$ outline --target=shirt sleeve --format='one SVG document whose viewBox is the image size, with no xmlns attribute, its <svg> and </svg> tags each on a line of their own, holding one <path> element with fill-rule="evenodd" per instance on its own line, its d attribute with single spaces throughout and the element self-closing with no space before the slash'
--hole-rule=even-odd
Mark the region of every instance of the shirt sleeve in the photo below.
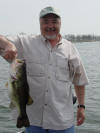
<svg viewBox="0 0 100 133">
<path fill-rule="evenodd" d="M 23 47 L 20 40 L 20 36 L 18 35 L 14 36 L 6 36 L 7 40 L 13 43 L 17 49 L 18 55 L 18 57 L 16 58 L 20 59 L 24 59 L 24 54 Z"/>
<path fill-rule="evenodd" d="M 85 69 L 82 63 L 82 60 L 81 59 L 78 51 L 74 45 L 75 44 L 70 43 L 70 49 L 69 54 L 70 52 L 69 57 L 69 68 L 70 78 L 73 84 L 76 85 L 82 86 L 83 85 L 87 85 L 88 83 L 88 77 L 87 77 Z"/>
</svg>

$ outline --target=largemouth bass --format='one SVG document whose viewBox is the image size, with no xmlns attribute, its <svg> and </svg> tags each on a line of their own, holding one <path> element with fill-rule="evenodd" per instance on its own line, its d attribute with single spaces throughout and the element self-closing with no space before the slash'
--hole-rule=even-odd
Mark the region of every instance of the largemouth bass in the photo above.
<svg viewBox="0 0 100 133">
<path fill-rule="evenodd" d="M 11 100 L 10 107 L 12 107 L 12 105 L 16 106 L 19 114 L 17 120 L 17 125 L 16 123 L 17 128 L 27 127 L 31 125 L 30 124 L 26 111 L 26 105 L 29 105 L 33 103 L 33 101 L 31 97 L 29 95 L 29 86 L 27 82 L 26 69 L 25 61 L 23 60 L 16 59 L 11 65 L 11 68 L 9 84 L 8 83 L 9 87 L 9 95 Z"/>
</svg>

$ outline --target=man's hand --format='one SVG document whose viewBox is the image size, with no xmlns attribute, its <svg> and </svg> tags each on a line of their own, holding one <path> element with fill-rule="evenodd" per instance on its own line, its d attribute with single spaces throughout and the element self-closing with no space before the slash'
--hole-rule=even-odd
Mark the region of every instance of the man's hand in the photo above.
<svg viewBox="0 0 100 133">
<path fill-rule="evenodd" d="M 17 50 L 14 44 L 7 40 L 5 37 L 1 36 L 0 37 L 0 54 L 3 58 L 9 62 L 12 62 L 17 56 Z"/>
<path fill-rule="evenodd" d="M 17 51 L 15 47 L 13 46 L 12 48 L 8 48 L 4 51 L 4 55 L 2 57 L 9 62 L 10 62 L 16 58 L 17 56 Z"/>
<path fill-rule="evenodd" d="M 78 108 L 77 113 L 77 126 L 79 126 L 84 123 L 85 117 L 85 112 L 84 108 Z"/>
<path fill-rule="evenodd" d="M 75 90 L 77 97 L 79 105 L 84 105 L 85 91 L 85 86 L 79 86 L 75 85 L 74 88 L 75 86 Z M 77 111 L 77 126 L 79 126 L 84 123 L 85 117 L 85 109 L 81 107 L 79 107 Z"/>
</svg>

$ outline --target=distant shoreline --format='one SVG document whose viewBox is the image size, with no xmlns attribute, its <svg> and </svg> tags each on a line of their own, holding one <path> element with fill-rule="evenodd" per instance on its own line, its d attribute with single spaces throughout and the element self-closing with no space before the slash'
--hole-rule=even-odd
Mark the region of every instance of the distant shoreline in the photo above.
<svg viewBox="0 0 100 133">
<path fill-rule="evenodd" d="M 90 41 L 72 41 L 67 39 L 67 40 L 72 42 L 73 43 L 79 43 L 90 42 L 100 42 L 100 40 L 98 41 L 95 40 L 93 41 L 88 40 Z"/>
<path fill-rule="evenodd" d="M 64 35 L 64 38 L 70 41 L 75 43 L 76 42 L 81 42 L 79 43 L 84 42 L 100 42 L 100 36 L 92 35 L 80 35 L 68 34 L 69 35 Z"/>
</svg>

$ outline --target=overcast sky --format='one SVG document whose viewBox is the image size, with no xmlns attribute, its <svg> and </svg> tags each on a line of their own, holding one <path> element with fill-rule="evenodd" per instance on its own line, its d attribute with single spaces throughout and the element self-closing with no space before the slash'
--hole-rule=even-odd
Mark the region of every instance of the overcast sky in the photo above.
<svg viewBox="0 0 100 133">
<path fill-rule="evenodd" d="M 61 13 L 62 23 L 61 32 L 63 35 L 66 34 L 93 34 L 100 35 L 100 0 L 0 0 L 0 34 L 6 35 L 7 34 L 17 34 L 21 32 L 29 33 L 38 34 L 40 33 L 39 18 L 39 13 L 41 10 L 43 8 L 47 6 L 53 6 L 59 9 Z"/>
</svg>

